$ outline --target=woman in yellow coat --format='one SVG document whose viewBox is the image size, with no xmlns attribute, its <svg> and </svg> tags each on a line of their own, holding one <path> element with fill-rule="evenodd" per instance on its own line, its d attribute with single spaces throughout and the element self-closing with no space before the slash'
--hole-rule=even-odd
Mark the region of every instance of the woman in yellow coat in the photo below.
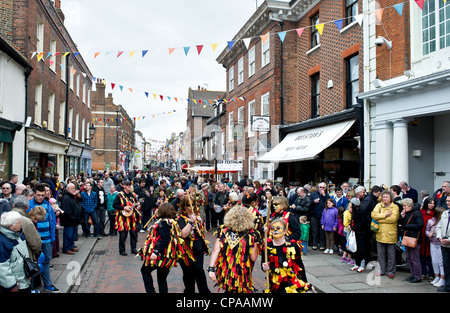
<svg viewBox="0 0 450 313">
<path fill-rule="evenodd" d="M 393 194 L 389 191 L 383 191 L 381 194 L 381 202 L 377 204 L 371 214 L 372 218 L 379 223 L 379 229 L 376 233 L 377 249 L 377 260 L 379 264 L 379 272 L 375 273 L 379 276 L 385 275 L 387 273 L 389 278 L 394 278 L 396 270 L 396 244 L 398 240 L 398 230 L 397 230 L 399 215 L 399 208 L 393 201 Z"/>
</svg>

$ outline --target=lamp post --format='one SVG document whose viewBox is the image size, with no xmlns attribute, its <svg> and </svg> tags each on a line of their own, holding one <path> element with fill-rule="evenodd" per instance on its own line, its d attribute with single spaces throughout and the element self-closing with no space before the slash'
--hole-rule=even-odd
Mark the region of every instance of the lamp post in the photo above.
<svg viewBox="0 0 450 313">
<path fill-rule="evenodd" d="M 218 173 L 217 166 L 217 145 L 216 132 L 212 131 L 211 134 L 214 139 L 214 170 L 215 174 L 214 179 L 215 183 L 217 180 L 217 171 Z"/>
</svg>

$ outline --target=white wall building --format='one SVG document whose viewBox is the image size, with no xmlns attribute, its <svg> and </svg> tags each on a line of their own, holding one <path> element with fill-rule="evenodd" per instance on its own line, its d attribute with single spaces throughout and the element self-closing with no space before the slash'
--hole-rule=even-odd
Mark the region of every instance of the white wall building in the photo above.
<svg viewBox="0 0 450 313">
<path fill-rule="evenodd" d="M 377 22 L 374 14 L 365 14 L 364 23 L 365 90 L 358 96 L 365 101 L 365 125 L 371 132 L 366 132 L 365 145 L 371 152 L 366 154 L 365 187 L 382 184 L 390 185 L 405 181 L 418 191 L 425 189 L 431 193 L 440 188 L 443 181 L 450 180 L 450 138 L 449 134 L 450 130 L 450 27 L 450 2 L 431 0 L 426 2 L 422 11 L 414 1 L 410 1 L 409 10 L 404 10 L 402 14 L 409 14 L 410 30 L 410 69 L 400 76 L 384 81 L 376 80 L 377 48 L 375 43 Z M 372 12 L 376 7 L 376 1 L 364 0 L 364 12 Z M 393 39 L 392 46 L 397 45 Z"/>
</svg>

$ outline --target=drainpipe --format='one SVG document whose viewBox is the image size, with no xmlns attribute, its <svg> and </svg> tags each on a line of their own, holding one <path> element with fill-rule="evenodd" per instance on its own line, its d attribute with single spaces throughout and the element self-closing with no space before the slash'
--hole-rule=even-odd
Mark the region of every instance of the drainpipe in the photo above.
<svg viewBox="0 0 450 313">
<path fill-rule="evenodd" d="M 281 50 L 280 57 L 281 61 L 280 70 L 280 116 L 280 125 L 284 125 L 284 95 L 283 76 L 283 43 L 281 40 Z M 283 21 L 278 22 L 280 23 L 281 32 L 283 31 L 283 27 L 284 23 Z"/>
</svg>

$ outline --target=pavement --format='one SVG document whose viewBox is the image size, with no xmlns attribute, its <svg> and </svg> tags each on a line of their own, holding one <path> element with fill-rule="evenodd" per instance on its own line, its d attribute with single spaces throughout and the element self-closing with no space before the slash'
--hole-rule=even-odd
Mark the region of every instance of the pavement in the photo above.
<svg viewBox="0 0 450 313">
<path fill-rule="evenodd" d="M 81 233 L 81 226 L 77 243 L 79 251 L 73 255 L 60 253 L 60 256 L 52 259 L 51 276 L 54 285 L 63 293 L 145 293 L 140 272 L 142 261 L 129 252 L 129 238 L 127 242 L 128 256 L 121 256 L 118 252 L 118 236 L 98 238 L 85 238 Z M 314 286 L 317 293 L 332 293 L 336 294 L 349 293 L 437 293 L 436 288 L 426 280 L 415 284 L 404 281 L 410 274 L 407 265 L 398 266 L 395 278 L 391 279 L 386 276 L 375 276 L 375 268 L 367 267 L 365 271 L 361 273 L 350 271 L 351 265 L 342 263 L 338 254 L 331 255 L 325 254 L 321 251 L 308 248 L 308 253 L 302 257 L 306 269 L 308 281 Z M 182 272 L 180 266 L 172 268 L 168 278 L 169 293 L 183 293 Z M 258 292 L 263 292 L 265 288 L 265 275 L 260 268 L 259 259 L 254 267 L 253 278 L 254 285 Z M 138 249 L 146 238 L 146 233 L 138 233 Z M 218 287 L 208 278 L 208 282 L 211 292 L 218 292 Z M 211 248 L 215 240 L 209 231 L 206 236 Z M 209 264 L 209 257 L 205 257 L 204 267 L 207 268 Z M 61 247 L 62 245 L 62 230 L 59 231 Z"/>
</svg>

